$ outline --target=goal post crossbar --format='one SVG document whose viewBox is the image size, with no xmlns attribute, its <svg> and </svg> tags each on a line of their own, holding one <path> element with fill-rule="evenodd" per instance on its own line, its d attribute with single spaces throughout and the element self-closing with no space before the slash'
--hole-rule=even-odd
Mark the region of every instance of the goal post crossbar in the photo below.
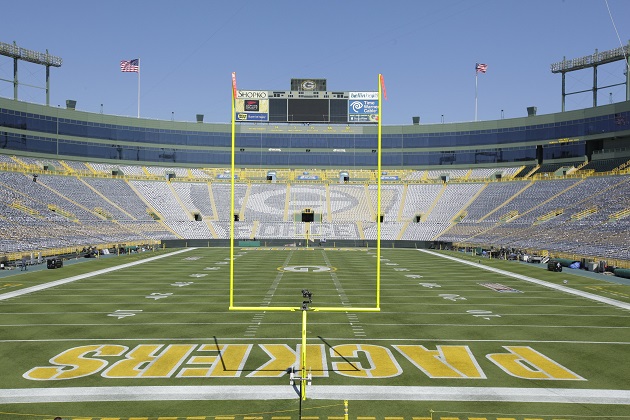
<svg viewBox="0 0 630 420">
<path fill-rule="evenodd" d="M 308 311 L 317 312 L 380 312 L 380 308 L 368 307 L 353 307 L 349 308 L 345 307 L 309 307 Z M 228 310 L 241 311 L 256 311 L 260 312 L 273 311 L 279 311 L 292 312 L 301 311 L 304 309 L 301 307 L 257 307 L 235 306 L 230 306 Z"/>
</svg>

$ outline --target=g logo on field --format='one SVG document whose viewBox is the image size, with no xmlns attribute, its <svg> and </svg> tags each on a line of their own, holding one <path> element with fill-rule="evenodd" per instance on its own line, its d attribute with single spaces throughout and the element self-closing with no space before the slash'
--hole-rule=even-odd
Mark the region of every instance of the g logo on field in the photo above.
<svg viewBox="0 0 630 420">
<path fill-rule="evenodd" d="M 322 266 L 312 265 L 298 265 L 296 266 L 288 266 L 278 267 L 278 270 L 284 272 L 308 273 L 317 273 L 337 271 L 335 267 Z"/>
</svg>

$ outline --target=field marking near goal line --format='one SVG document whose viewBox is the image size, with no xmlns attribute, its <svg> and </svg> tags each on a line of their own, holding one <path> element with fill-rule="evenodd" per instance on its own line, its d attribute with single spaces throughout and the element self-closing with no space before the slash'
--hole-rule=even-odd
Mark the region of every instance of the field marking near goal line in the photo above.
<svg viewBox="0 0 630 420">
<path fill-rule="evenodd" d="M 532 328 L 552 328 L 571 329 L 575 328 L 592 329 L 630 329 L 630 326 L 602 326 L 580 325 L 550 325 L 528 324 L 512 324 L 508 326 L 500 324 L 486 324 L 485 327 Z M 140 322 L 132 324 L 135 326 L 148 326 L 187 325 L 218 326 L 228 326 L 233 325 L 240 326 L 252 324 L 252 321 L 226 322 L 161 322 Z M 18 324 L 4 324 L 0 323 L 0 327 L 23 328 L 29 327 L 62 326 L 106 326 L 111 328 L 116 327 L 123 328 L 130 326 L 125 324 L 113 326 L 109 323 L 40 323 Z M 370 323 L 370 325 L 377 326 L 394 327 L 398 326 L 419 327 L 431 326 L 442 327 L 476 327 L 479 325 L 472 323 L 393 323 L 389 324 L 381 323 Z M 345 326 L 349 322 L 312 322 L 311 325 L 338 325 Z M 274 325 L 283 325 L 290 326 L 297 325 L 297 322 L 274 322 Z M 351 312 L 351 306 L 348 311 Z"/>
<path fill-rule="evenodd" d="M 58 280 L 6 293 L 0 295 L 0 301 L 36 292 L 76 281 L 87 278 L 138 265 L 157 260 L 182 253 L 197 249 L 198 248 L 188 248 L 166 254 L 147 258 L 142 260 L 124 264 L 117 266 L 90 272 L 79 275 Z"/>
<path fill-rule="evenodd" d="M 626 405 L 630 404 L 630 390 L 592 389 L 532 388 L 476 387 L 384 386 L 314 386 L 309 389 L 309 399 L 334 400 L 341 398 L 358 401 L 364 400 L 415 401 L 474 401 L 591 404 L 603 404 Z M 299 396 L 288 383 L 286 385 L 232 386 L 156 386 L 80 387 L 13 389 L 3 389 L 0 398 L 1 404 L 30 403 L 116 401 L 179 401 L 202 400 L 250 400 L 295 399 Z"/>
<path fill-rule="evenodd" d="M 492 267 L 489 267 L 482 264 L 464 260 L 447 255 L 445 255 L 428 250 L 418 249 L 418 251 L 454 261 L 479 268 L 496 273 L 515 278 L 566 293 L 603 303 L 623 309 L 630 310 L 630 303 L 623 302 L 587 292 L 582 291 L 530 277 L 514 273 L 504 270 Z"/>
<path fill-rule="evenodd" d="M 471 342 L 480 343 L 535 343 L 560 344 L 630 345 L 630 341 L 596 341 L 574 340 L 544 340 L 522 339 L 464 339 L 408 338 L 361 338 L 362 341 L 379 343 L 384 342 L 411 343 L 422 342 L 435 343 L 436 341 L 454 343 L 467 343 Z M 107 338 L 107 342 L 136 342 L 140 341 L 145 342 L 149 341 L 154 342 L 185 342 L 216 343 L 216 337 L 200 337 L 188 338 L 174 337 L 170 338 L 160 337 L 145 337 L 141 338 L 135 337 L 127 337 L 125 338 Z M 65 343 L 80 342 L 104 342 L 103 338 L 81 337 L 77 338 L 45 339 L 0 339 L 0 343 L 51 343 L 61 342 Z M 294 337 L 256 337 L 256 342 L 270 342 L 275 345 L 279 340 L 289 343 L 297 342 L 302 339 Z M 242 337 L 233 337 L 228 340 L 234 342 L 251 342 L 252 338 Z M 356 344 L 356 337 L 350 338 L 335 338 L 335 341 Z"/>
</svg>

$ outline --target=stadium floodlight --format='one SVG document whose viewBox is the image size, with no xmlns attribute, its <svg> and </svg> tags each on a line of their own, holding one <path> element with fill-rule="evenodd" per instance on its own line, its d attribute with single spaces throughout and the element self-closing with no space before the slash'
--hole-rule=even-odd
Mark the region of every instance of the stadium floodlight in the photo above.
<svg viewBox="0 0 630 420">
<path fill-rule="evenodd" d="M 56 67 L 60 67 L 62 64 L 62 58 L 55 56 L 49 54 L 47 50 L 43 53 L 19 47 L 15 44 L 8 44 L 0 41 L 0 55 L 3 55 L 12 58 L 30 62 L 37 64 Z"/>
<path fill-rule="evenodd" d="M 559 73 L 573 71 L 621 60 L 627 60 L 630 53 L 630 44 L 625 46 L 619 47 L 614 49 L 601 52 L 595 50 L 594 54 L 568 60 L 564 57 L 562 61 L 551 64 L 551 69 L 552 73 Z"/>
</svg>

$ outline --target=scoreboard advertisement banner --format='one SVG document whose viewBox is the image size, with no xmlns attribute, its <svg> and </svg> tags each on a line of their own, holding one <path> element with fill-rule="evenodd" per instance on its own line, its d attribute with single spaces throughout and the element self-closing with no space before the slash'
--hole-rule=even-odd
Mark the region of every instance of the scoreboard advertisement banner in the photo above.
<svg viewBox="0 0 630 420">
<path fill-rule="evenodd" d="M 349 92 L 348 107 L 348 122 L 374 123 L 378 121 L 378 109 L 379 105 L 378 96 L 378 92 Z"/>
<path fill-rule="evenodd" d="M 269 108 L 268 91 L 251 91 L 237 90 L 237 93 L 235 103 L 235 117 L 237 121 L 269 121 Z"/>
</svg>

